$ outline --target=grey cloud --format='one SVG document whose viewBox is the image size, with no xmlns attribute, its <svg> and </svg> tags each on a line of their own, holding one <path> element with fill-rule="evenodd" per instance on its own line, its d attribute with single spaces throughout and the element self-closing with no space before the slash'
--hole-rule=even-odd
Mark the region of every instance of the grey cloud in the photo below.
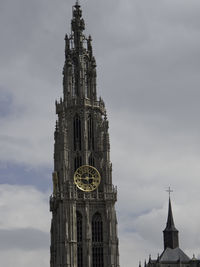
<svg viewBox="0 0 200 267">
<path fill-rule="evenodd" d="M 8 93 L 5 89 L 0 88 L 0 118 L 2 117 L 6 117 L 10 115 L 13 110 L 13 99 L 12 94 Z"/>
<path fill-rule="evenodd" d="M 38 4 L 39 1 L 24 1 L 20 0 L 14 1 L 10 0 L 6 1 L 1 1 L 0 21 L 1 37 L 1 62 L 6 65 L 10 60 L 14 60 L 18 57 L 22 56 L 27 51 L 29 46 L 31 45 L 33 33 L 39 24 L 40 20 L 42 14 L 40 13 L 41 9 Z"/>
<path fill-rule="evenodd" d="M 0 247 L 1 251 L 4 250 L 10 250 L 14 249 L 21 250 L 35 250 L 46 249 L 49 245 L 49 233 L 43 232 L 39 230 L 32 228 L 28 228 L 22 229 L 24 228 L 20 229 L 10 229 L 8 230 L 0 229 Z"/>
</svg>

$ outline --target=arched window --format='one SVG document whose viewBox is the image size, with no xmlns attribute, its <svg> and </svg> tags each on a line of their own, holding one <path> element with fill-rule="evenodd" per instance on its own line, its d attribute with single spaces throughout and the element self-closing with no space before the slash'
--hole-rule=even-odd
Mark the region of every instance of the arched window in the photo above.
<svg viewBox="0 0 200 267">
<path fill-rule="evenodd" d="M 74 98 L 75 94 L 75 67 L 73 62 L 72 67 L 72 95 Z"/>
<path fill-rule="evenodd" d="M 84 59 L 84 75 L 83 73 L 84 77 L 85 92 L 85 96 L 86 98 L 90 98 L 89 90 L 88 85 L 88 60 L 86 56 Z"/>
<path fill-rule="evenodd" d="M 83 267 L 83 251 L 82 238 L 83 240 L 82 233 L 82 216 L 78 210 L 76 214 L 77 220 L 77 266 L 79 267 Z"/>
<path fill-rule="evenodd" d="M 88 130 L 88 148 L 89 150 L 93 150 L 94 148 L 94 124 L 93 119 L 91 115 L 89 115 L 88 120 L 87 126 Z"/>
<path fill-rule="evenodd" d="M 95 213 L 92 219 L 92 258 L 93 256 L 92 261 L 93 263 L 92 267 L 104 267 L 103 247 L 103 225 L 102 218 L 100 214 L 101 213 Z"/>
<path fill-rule="evenodd" d="M 74 171 L 76 171 L 82 164 L 82 157 L 79 155 L 77 155 L 74 160 Z"/>
<path fill-rule="evenodd" d="M 74 96 L 78 97 L 80 96 L 79 83 L 80 77 L 78 65 L 79 63 L 77 58 L 75 56 L 73 59 L 74 72 L 73 79 L 74 95 Z"/>
<path fill-rule="evenodd" d="M 74 118 L 74 126 L 73 124 L 74 128 L 74 151 L 79 150 L 81 150 L 81 121 L 79 116 L 77 114 Z"/>
</svg>

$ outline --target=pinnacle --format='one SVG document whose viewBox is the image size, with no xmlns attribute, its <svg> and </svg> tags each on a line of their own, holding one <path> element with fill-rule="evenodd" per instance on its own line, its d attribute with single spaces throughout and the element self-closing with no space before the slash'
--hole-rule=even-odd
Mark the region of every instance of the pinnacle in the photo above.
<svg viewBox="0 0 200 267">
<path fill-rule="evenodd" d="M 79 0 L 76 0 L 75 6 L 80 6 Z"/>
</svg>

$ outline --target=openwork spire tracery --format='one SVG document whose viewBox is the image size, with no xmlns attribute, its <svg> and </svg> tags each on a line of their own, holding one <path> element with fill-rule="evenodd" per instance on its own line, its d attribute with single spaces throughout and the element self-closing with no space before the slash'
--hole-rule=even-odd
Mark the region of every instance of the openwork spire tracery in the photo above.
<svg viewBox="0 0 200 267">
<path fill-rule="evenodd" d="M 68 104 L 72 98 L 80 99 L 87 98 L 91 100 L 97 100 L 96 91 L 96 62 L 92 50 L 92 40 L 91 36 L 87 37 L 84 35 L 85 25 L 84 19 L 82 17 L 82 11 L 78 2 L 76 4 L 73 8 L 73 17 L 71 23 L 71 36 L 66 35 L 65 40 L 66 43 L 65 48 L 65 62 L 63 74 L 64 74 L 64 81 L 63 79 L 64 87 L 64 97 L 68 100 Z"/>
</svg>

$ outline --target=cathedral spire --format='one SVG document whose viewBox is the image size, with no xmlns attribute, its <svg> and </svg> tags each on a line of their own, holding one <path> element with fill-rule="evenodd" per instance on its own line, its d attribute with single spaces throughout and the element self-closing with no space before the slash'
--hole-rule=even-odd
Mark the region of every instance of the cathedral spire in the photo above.
<svg viewBox="0 0 200 267">
<path fill-rule="evenodd" d="M 63 71 L 63 76 L 64 102 L 67 102 L 67 106 L 78 105 L 86 99 L 91 102 L 97 101 L 96 82 L 96 63 L 95 58 L 93 54 L 92 43 L 92 39 L 90 35 L 87 37 L 84 33 L 85 27 L 85 23 L 82 14 L 81 6 L 77 0 L 72 11 L 71 30 L 71 34 L 65 36 L 65 63 Z"/>
<path fill-rule="evenodd" d="M 85 29 L 85 23 L 82 17 L 82 11 L 80 5 L 77 0 L 73 8 L 72 12 L 71 29 L 71 36 L 66 35 L 65 38 L 66 45 L 65 46 L 65 62 L 63 74 L 64 74 L 63 84 L 64 86 L 64 100 L 70 100 L 75 96 L 82 99 L 85 97 L 86 93 L 87 71 L 86 56 L 87 52 L 85 48 L 86 38 L 83 32 Z"/>
<path fill-rule="evenodd" d="M 170 196 L 169 198 L 169 203 L 168 212 L 168 216 L 165 230 L 163 231 L 164 239 L 164 249 L 166 249 L 168 247 L 173 249 L 177 247 L 179 247 L 178 231 L 175 227 L 172 210 L 171 201 Z"/>
<path fill-rule="evenodd" d="M 72 32 L 74 36 L 74 42 L 75 48 L 77 51 L 81 50 L 82 47 L 83 49 L 83 45 L 84 37 L 83 32 L 85 29 L 85 23 L 83 18 L 82 17 L 82 11 L 80 5 L 78 1 L 77 0 L 75 6 L 73 6 L 73 16 L 71 24 L 72 30 Z"/>
</svg>

